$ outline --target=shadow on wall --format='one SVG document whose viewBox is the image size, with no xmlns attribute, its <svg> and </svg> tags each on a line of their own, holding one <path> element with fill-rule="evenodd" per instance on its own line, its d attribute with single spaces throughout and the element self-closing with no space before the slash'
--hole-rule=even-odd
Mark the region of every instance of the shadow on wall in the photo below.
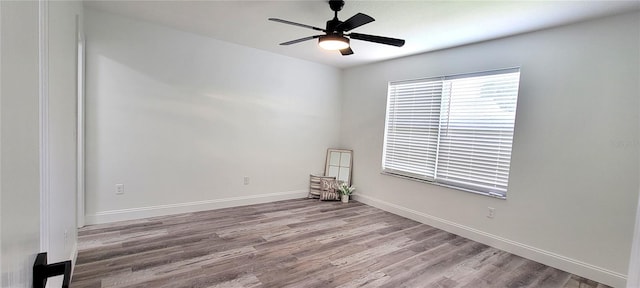
<svg viewBox="0 0 640 288">
<path fill-rule="evenodd" d="M 87 209 L 88 213 L 176 203 L 290 191 L 306 190 L 308 184 L 308 174 L 323 168 L 325 148 L 338 145 L 340 123 L 340 71 L 334 68 L 278 55 L 89 9 L 85 26 L 87 37 Z M 128 187 L 123 195 L 115 196 L 113 186 L 120 182 Z M 251 186 L 242 183 L 245 176 L 252 177 Z"/>
</svg>

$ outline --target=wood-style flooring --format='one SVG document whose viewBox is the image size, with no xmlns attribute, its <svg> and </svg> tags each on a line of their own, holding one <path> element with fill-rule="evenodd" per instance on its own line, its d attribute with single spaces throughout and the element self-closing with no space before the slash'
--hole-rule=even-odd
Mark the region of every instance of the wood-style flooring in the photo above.
<svg viewBox="0 0 640 288">
<path fill-rule="evenodd" d="M 79 251 L 71 287 L 267 287 L 544 287 L 585 288 L 606 286 L 402 217 L 353 201 L 347 204 L 301 199 L 263 204 L 91 226 L 79 229 Z"/>
</svg>

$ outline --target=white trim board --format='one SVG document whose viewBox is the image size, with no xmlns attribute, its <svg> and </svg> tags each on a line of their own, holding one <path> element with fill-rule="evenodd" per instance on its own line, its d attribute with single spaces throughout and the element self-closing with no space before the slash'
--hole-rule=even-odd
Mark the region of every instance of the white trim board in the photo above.
<svg viewBox="0 0 640 288">
<path fill-rule="evenodd" d="M 78 247 L 77 240 L 76 243 L 74 245 L 72 250 L 70 259 L 72 260 L 71 269 L 71 276 L 70 280 L 73 277 L 77 260 L 78 252 Z"/>
<path fill-rule="evenodd" d="M 3 275 L 2 271 L 4 271 L 2 268 L 2 231 L 2 226 L 0 220 L 0 286 L 3 282 Z M 0 69 L 0 119 L 1 119 L 2 95 L 2 78 L 1 67 Z M 0 34 L 2 30 L 2 5 L 0 2 Z M 2 159 L 1 155 L 2 147 L 1 142 L 2 144 L 2 134 L 0 128 L 0 163 L 2 163 L 1 159 Z M 0 37 L 0 63 L 2 63 L 2 39 L 1 34 Z M 1 209 L 2 205 L 1 206 L 2 191 L 1 184 L 0 186 L 0 215 L 2 215 Z M 2 170 L 0 164 L 0 183 L 2 183 Z"/>
<path fill-rule="evenodd" d="M 39 142 L 40 150 L 39 154 L 40 176 L 40 201 L 39 205 L 40 209 L 40 248 L 41 252 L 47 252 L 49 248 L 49 236 L 50 196 L 49 137 L 49 37 L 49 27 L 48 23 L 49 15 L 49 10 L 48 1 L 42 0 L 38 1 L 39 23 L 39 29 L 38 33 L 39 41 L 39 118 Z"/>
<path fill-rule="evenodd" d="M 627 278 L 626 275 L 561 255 L 488 233 L 466 226 L 417 211 L 391 203 L 370 196 L 359 194 L 354 194 L 354 199 L 362 203 L 432 226 L 437 228 L 507 252 L 574 274 L 608 285 L 615 287 L 625 287 Z"/>
<path fill-rule="evenodd" d="M 2 268 L 2 231 L 2 226 L 0 220 L 0 286 L 3 282 L 3 275 L 2 271 L 4 271 Z M 0 69 L 0 119 L 1 119 L 2 95 L 2 78 L 1 67 Z M 0 2 L 0 34 L 2 30 L 2 5 Z M 0 37 L 0 63 L 2 63 L 2 39 L 1 34 Z M 2 163 L 1 158 L 2 160 L 1 154 L 2 148 L 1 150 L 2 137 L 1 128 L 0 130 L 0 163 Z M 1 184 L 0 186 L 0 215 L 2 215 L 1 211 L 2 204 L 1 206 L 2 191 Z M 0 164 L 0 183 L 2 183 L 2 170 Z"/>
<path fill-rule="evenodd" d="M 632 248 L 629 265 L 628 272 L 628 279 L 626 287 L 629 288 L 635 288 L 640 287 L 640 198 L 639 200 L 636 215 L 636 220 L 633 240 L 632 241 Z"/>
<path fill-rule="evenodd" d="M 77 148 L 76 179 L 77 198 L 76 225 L 79 228 L 84 226 L 85 204 L 85 103 L 84 85 L 85 79 L 85 49 L 86 45 L 82 29 L 82 23 L 79 15 L 76 15 L 76 32 L 77 36 L 76 55 L 77 66 L 76 75 L 76 94 L 77 98 L 76 117 L 77 122 L 76 133 Z"/>
<path fill-rule="evenodd" d="M 640 287 L 640 197 L 638 203 L 636 210 L 635 226 L 633 239 L 632 242 L 632 247 L 629 264 L 628 271 L 627 288 L 635 288 Z"/>
<path fill-rule="evenodd" d="M 132 220 L 160 216 L 209 210 L 233 207 L 278 201 L 303 198 L 308 195 L 308 190 L 291 191 L 235 197 L 224 198 L 182 203 L 160 205 L 134 208 L 104 211 L 85 215 L 85 224 L 89 225 L 107 223 L 119 221 Z"/>
</svg>

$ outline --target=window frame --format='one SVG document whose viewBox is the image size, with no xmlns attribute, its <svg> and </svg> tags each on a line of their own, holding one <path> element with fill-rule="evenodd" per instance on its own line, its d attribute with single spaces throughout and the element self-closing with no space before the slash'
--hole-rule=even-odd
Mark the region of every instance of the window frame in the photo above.
<svg viewBox="0 0 640 288">
<path fill-rule="evenodd" d="M 517 105 L 520 94 L 521 66 L 506 68 L 467 73 L 463 73 L 432 77 L 428 77 L 406 80 L 392 81 L 388 82 L 387 101 L 386 105 L 381 168 L 381 174 L 429 184 L 453 189 L 492 197 L 500 199 L 506 199 L 511 175 L 512 161 L 514 148 L 517 116 Z M 515 96 L 513 107 L 513 116 L 511 136 L 512 136 L 509 157 L 509 162 L 507 176 L 507 180 L 504 193 L 492 191 L 483 191 L 472 186 L 451 184 L 445 180 L 439 180 L 437 170 L 438 165 L 440 141 L 441 130 L 438 130 L 437 137 L 437 144 L 434 167 L 436 170 L 433 175 L 433 179 L 427 176 L 391 168 L 385 168 L 387 156 L 390 114 L 392 85 L 397 84 L 420 83 L 425 83 L 435 81 L 442 81 L 460 79 L 506 74 L 511 74 L 518 73 L 517 76 Z M 439 97 L 439 105 L 441 109 L 445 104 L 442 102 L 444 98 L 444 89 L 441 89 Z M 439 118 L 438 125 L 442 125 L 442 118 Z"/>
</svg>

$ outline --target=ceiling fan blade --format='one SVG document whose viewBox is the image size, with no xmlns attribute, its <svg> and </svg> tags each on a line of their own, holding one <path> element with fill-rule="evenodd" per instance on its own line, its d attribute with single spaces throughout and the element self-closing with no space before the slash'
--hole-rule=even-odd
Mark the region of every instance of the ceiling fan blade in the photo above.
<svg viewBox="0 0 640 288">
<path fill-rule="evenodd" d="M 302 24 L 286 20 L 275 18 L 268 18 L 268 20 L 281 23 L 297 26 L 311 29 L 319 31 L 325 31 L 325 29 L 304 24 Z"/>
<path fill-rule="evenodd" d="M 280 43 L 280 45 L 289 45 L 297 43 L 314 39 L 318 38 L 322 35 L 313 35 L 315 36 L 311 36 L 298 39 L 293 40 L 286 42 Z"/>
<path fill-rule="evenodd" d="M 354 54 L 353 50 L 349 47 L 344 49 L 339 50 L 343 56 L 351 55 Z"/>
<path fill-rule="evenodd" d="M 354 33 L 350 33 L 348 36 L 352 39 L 354 39 L 384 44 L 400 47 L 401 47 L 405 44 L 405 40 L 380 36 L 371 35 L 365 34 Z"/>
<path fill-rule="evenodd" d="M 361 26 L 368 23 L 375 21 L 375 19 L 370 16 L 367 15 L 362 13 L 358 13 L 353 16 L 335 27 L 336 30 L 346 32 Z"/>
</svg>

